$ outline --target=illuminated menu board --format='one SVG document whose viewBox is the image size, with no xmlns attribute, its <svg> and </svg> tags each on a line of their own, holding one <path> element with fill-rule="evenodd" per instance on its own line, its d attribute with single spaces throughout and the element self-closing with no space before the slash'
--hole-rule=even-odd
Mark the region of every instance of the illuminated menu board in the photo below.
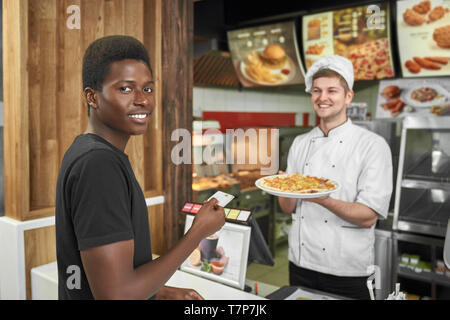
<svg viewBox="0 0 450 320">
<path fill-rule="evenodd" d="M 241 83 L 244 87 L 256 87 L 275 86 L 299 84 L 304 83 L 304 71 L 299 56 L 295 26 L 294 21 L 286 22 L 234 30 L 227 33 L 229 46 L 233 64 L 237 75 Z"/>
<path fill-rule="evenodd" d="M 449 62 L 450 58 L 450 1 L 442 0 L 436 0 L 418 1 L 413 0 L 409 1 L 401 1 L 397 2 L 397 29 L 401 67 L 403 77 L 423 77 L 446 76 L 450 75 L 450 66 Z"/>
<path fill-rule="evenodd" d="M 390 40 L 389 3 L 381 3 L 344 9 L 303 16 L 302 21 L 302 37 L 305 65 L 307 69 L 317 60 L 322 57 L 335 54 L 346 57 L 353 63 L 355 80 L 366 80 L 390 78 L 394 77 Z"/>
</svg>

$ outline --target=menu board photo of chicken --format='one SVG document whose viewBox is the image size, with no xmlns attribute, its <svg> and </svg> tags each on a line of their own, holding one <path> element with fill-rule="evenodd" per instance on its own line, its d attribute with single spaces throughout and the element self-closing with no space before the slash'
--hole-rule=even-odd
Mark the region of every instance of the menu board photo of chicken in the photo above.
<svg viewBox="0 0 450 320">
<path fill-rule="evenodd" d="M 410 0 L 397 2 L 397 27 L 400 59 L 403 77 L 417 77 L 446 76 L 450 75 L 450 66 L 449 62 L 450 58 L 450 1 L 446 0 Z"/>
<path fill-rule="evenodd" d="M 305 65 L 307 69 L 317 60 L 322 57 L 335 54 L 346 57 L 353 63 L 355 80 L 365 80 L 393 78 L 394 74 L 391 52 L 389 21 L 389 3 L 384 3 L 368 5 L 310 15 L 303 16 L 302 33 L 303 50 L 305 61 Z"/>
<path fill-rule="evenodd" d="M 304 83 L 304 71 L 299 56 L 295 26 L 294 21 L 286 22 L 242 29 L 227 32 L 229 46 L 233 64 L 237 75 L 241 83 L 244 87 L 262 87 L 300 84 Z"/>
</svg>

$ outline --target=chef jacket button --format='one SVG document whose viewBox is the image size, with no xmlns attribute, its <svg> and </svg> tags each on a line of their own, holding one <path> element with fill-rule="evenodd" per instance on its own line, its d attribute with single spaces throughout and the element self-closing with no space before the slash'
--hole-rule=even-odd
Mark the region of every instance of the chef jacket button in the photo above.
<svg viewBox="0 0 450 320">
<path fill-rule="evenodd" d="M 323 248 L 323 251 L 325 251 L 325 248 Z"/>
<path fill-rule="evenodd" d="M 332 168 L 335 168 L 335 165 L 333 163 Z"/>
<path fill-rule="evenodd" d="M 327 220 L 325 220 L 325 223 L 327 223 Z"/>
<path fill-rule="evenodd" d="M 301 216 L 301 219 L 304 219 L 304 216 Z"/>
<path fill-rule="evenodd" d="M 304 243 L 302 241 L 301 245 L 304 246 Z"/>
<path fill-rule="evenodd" d="M 342 140 L 338 142 L 342 144 L 344 142 Z"/>
</svg>

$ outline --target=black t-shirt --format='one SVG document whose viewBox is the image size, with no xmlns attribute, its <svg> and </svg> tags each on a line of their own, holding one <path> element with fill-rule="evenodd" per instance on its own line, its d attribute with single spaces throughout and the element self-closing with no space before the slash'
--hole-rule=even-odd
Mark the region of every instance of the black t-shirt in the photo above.
<svg viewBox="0 0 450 320">
<path fill-rule="evenodd" d="M 80 256 L 80 250 L 126 240 L 134 239 L 134 268 L 152 260 L 150 237 L 147 208 L 144 196 L 134 174 L 127 155 L 102 138 L 94 134 L 84 134 L 77 137 L 65 154 L 59 172 L 57 184 L 55 220 L 56 224 L 56 240 L 58 275 L 58 291 L 59 299 L 93 299 Z"/>
</svg>

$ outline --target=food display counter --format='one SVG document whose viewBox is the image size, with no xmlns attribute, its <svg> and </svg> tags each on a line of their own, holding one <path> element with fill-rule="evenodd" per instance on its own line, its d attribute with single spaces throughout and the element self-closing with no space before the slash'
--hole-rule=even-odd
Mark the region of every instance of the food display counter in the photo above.
<svg viewBox="0 0 450 320">
<path fill-rule="evenodd" d="M 450 215 L 450 123 L 449 117 L 406 117 L 403 122 L 400 151 L 399 166 L 397 180 L 393 228 L 393 282 L 400 282 L 405 290 L 414 292 L 417 297 L 426 297 L 432 299 L 447 299 L 450 295 L 450 273 L 446 271 L 443 265 L 443 255 L 444 239 Z"/>
<path fill-rule="evenodd" d="M 433 236 L 444 237 L 449 216 L 450 202 L 450 121 L 447 117 L 439 118 L 406 117 L 403 124 L 397 184 L 394 223 L 394 229 L 425 234 Z"/>
</svg>

